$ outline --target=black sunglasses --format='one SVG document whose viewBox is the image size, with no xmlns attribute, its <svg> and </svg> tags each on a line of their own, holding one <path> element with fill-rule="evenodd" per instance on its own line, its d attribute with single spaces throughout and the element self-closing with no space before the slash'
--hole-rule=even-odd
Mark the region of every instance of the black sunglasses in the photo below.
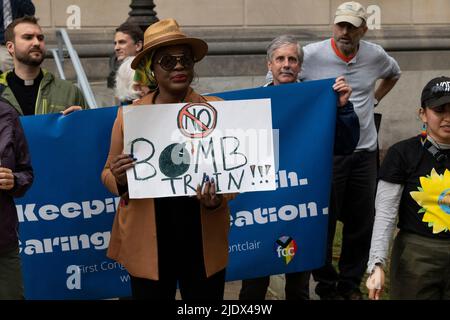
<svg viewBox="0 0 450 320">
<path fill-rule="evenodd" d="M 194 65 L 194 60 L 192 56 L 190 55 L 184 55 L 176 56 L 168 54 L 166 54 L 161 57 L 157 62 L 163 69 L 167 71 L 171 71 L 174 69 L 178 62 L 185 68 L 189 69 L 190 68 Z"/>
</svg>

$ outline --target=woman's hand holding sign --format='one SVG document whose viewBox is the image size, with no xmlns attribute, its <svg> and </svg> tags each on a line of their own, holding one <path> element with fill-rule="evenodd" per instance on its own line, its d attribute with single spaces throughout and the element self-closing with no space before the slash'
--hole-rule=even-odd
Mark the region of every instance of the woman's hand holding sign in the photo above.
<svg viewBox="0 0 450 320">
<path fill-rule="evenodd" d="M 222 202 L 223 196 L 220 194 L 216 194 L 216 188 L 214 178 L 212 178 L 210 182 L 209 177 L 209 176 L 206 175 L 204 179 L 203 190 L 201 185 L 198 185 L 196 190 L 197 194 L 197 198 L 203 206 L 209 209 L 214 209 L 220 206 L 221 202 Z"/>
<path fill-rule="evenodd" d="M 114 157 L 111 162 L 111 171 L 115 178 L 117 184 L 123 186 L 127 185 L 127 182 L 126 171 L 134 166 L 134 162 L 137 160 L 132 156 L 134 155 L 126 154 L 121 154 Z"/>
</svg>

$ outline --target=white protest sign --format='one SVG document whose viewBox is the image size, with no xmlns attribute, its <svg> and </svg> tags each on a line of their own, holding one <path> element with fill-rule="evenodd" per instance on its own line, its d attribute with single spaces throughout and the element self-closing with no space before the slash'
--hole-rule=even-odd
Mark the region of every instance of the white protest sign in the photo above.
<svg viewBox="0 0 450 320">
<path fill-rule="evenodd" d="M 227 193 L 272 190 L 276 189 L 275 178 L 271 109 L 270 99 L 259 99 L 255 100 L 217 101 L 205 103 L 188 103 L 123 107 L 124 127 L 124 153 L 131 154 L 137 159 L 134 168 L 127 171 L 128 187 L 130 198 L 149 198 L 194 195 L 198 185 L 203 185 L 205 177 L 214 178 L 217 193 Z"/>
</svg>

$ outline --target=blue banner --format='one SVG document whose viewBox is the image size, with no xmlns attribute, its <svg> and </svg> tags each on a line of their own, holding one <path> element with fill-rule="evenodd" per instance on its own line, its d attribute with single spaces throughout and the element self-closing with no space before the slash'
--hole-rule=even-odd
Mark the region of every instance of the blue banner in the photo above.
<svg viewBox="0 0 450 320">
<path fill-rule="evenodd" d="M 77 112 L 64 116 L 56 114 L 21 118 L 30 148 L 36 181 L 25 197 L 16 200 L 20 225 L 20 246 L 27 299 L 103 299 L 130 295 L 129 277 L 123 266 L 105 257 L 118 198 L 107 191 L 101 183 L 100 175 L 109 150 L 111 130 L 118 108 L 104 108 Z M 272 98 L 273 128 L 278 129 L 279 157 L 277 178 L 278 190 L 271 192 L 256 192 L 241 194 L 231 204 L 230 260 L 226 280 L 242 279 L 265 275 L 308 270 L 319 267 L 324 263 L 328 206 L 332 168 L 332 159 L 336 106 L 336 95 L 332 89 L 333 79 L 297 84 L 244 90 L 214 94 L 227 100 Z"/>
<path fill-rule="evenodd" d="M 25 285 L 25 294 L 27 299 L 96 299 L 129 295 L 129 286 L 126 272 L 121 265 L 107 258 L 106 252 L 117 201 L 103 186 L 100 177 L 109 150 L 111 130 L 118 108 L 104 108 L 77 112 L 64 116 L 57 114 L 21 117 L 22 122 L 29 145 L 35 177 L 34 184 L 24 197 L 16 200 L 20 225 L 20 245 Z"/>
<path fill-rule="evenodd" d="M 231 203 L 232 215 L 232 226 L 230 236 L 230 261 L 227 271 L 227 279 L 232 280 L 315 269 L 324 264 L 327 233 L 327 219 L 329 198 L 331 187 L 333 147 L 336 111 L 336 95 L 332 89 L 334 79 L 266 87 L 214 94 L 226 100 L 271 98 L 273 127 L 278 133 L 279 149 L 277 171 L 277 190 L 270 192 L 257 192 L 241 194 Z"/>
</svg>

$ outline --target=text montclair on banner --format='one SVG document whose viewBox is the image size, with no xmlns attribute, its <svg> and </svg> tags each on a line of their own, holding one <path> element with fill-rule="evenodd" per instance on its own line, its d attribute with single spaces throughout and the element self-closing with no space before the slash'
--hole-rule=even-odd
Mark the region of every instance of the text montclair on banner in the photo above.
<svg viewBox="0 0 450 320">
<path fill-rule="evenodd" d="M 214 179 L 217 193 L 223 193 L 276 190 L 271 108 L 271 99 L 256 99 L 254 100 L 218 101 L 199 103 L 188 103 L 140 106 L 127 106 L 123 107 L 124 127 L 124 153 L 132 154 L 136 159 L 134 167 L 127 172 L 128 185 L 130 198 L 149 198 L 194 195 L 198 185 L 203 185 L 207 176 Z"/>
</svg>

